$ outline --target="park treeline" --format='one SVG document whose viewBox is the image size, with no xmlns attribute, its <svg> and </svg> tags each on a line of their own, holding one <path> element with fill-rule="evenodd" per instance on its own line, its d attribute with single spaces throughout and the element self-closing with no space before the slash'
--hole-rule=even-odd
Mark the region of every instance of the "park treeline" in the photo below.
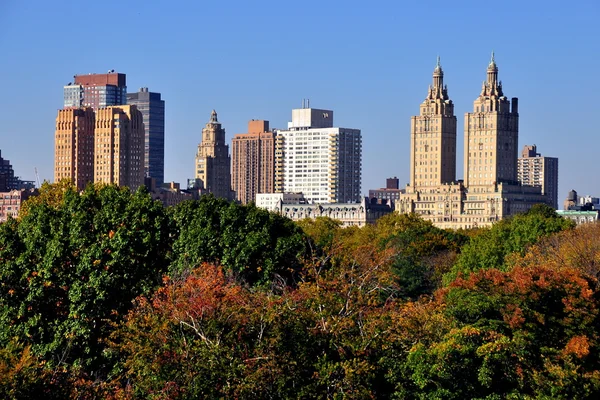
<svg viewBox="0 0 600 400">
<path fill-rule="evenodd" d="M 114 186 L 90 185 L 81 193 L 66 183 L 42 185 L 40 195 L 25 202 L 18 218 L 0 225 L 0 399 L 548 399 L 600 399 L 600 224 L 591 224 L 577 228 L 544 205 L 485 228 L 457 231 L 441 230 L 414 215 L 388 215 L 371 226 L 342 228 L 338 222 L 324 218 L 295 222 L 252 206 L 242 206 L 209 196 L 165 208 L 143 189 L 134 192 Z"/>
</svg>

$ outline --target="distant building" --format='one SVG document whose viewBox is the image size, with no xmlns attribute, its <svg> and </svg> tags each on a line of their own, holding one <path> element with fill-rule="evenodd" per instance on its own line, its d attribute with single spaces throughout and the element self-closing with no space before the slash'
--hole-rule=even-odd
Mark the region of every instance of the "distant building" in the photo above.
<svg viewBox="0 0 600 400">
<path fill-rule="evenodd" d="M 127 93 L 127 104 L 137 106 L 138 110 L 142 113 L 145 131 L 144 162 L 144 172 L 145 176 L 155 178 L 158 185 L 161 185 L 164 181 L 164 154 L 165 132 L 165 101 L 161 99 L 161 93 L 149 92 L 148 87 L 143 87 L 136 93 Z"/>
<path fill-rule="evenodd" d="M 557 210 L 558 215 L 573 220 L 578 225 L 585 223 L 596 222 L 600 216 L 600 200 L 594 197 L 588 196 L 579 197 L 575 190 L 570 190 L 563 204 L 564 210 Z"/>
<path fill-rule="evenodd" d="M 144 184 L 144 139 L 145 135 L 142 115 L 135 105 L 125 105 L 96 109 L 95 134 L 94 175 L 94 182 L 99 182 L 127 186 L 133 190 Z"/>
<path fill-rule="evenodd" d="M 0 154 L 0 192 L 4 192 L 19 188 L 20 183 L 19 178 L 15 176 L 13 168 L 9 160 L 4 159 Z"/>
<path fill-rule="evenodd" d="M 15 218 L 18 216 L 22 203 L 30 197 L 38 195 L 37 189 L 24 189 L 22 190 L 12 190 L 8 191 L 0 192 L 0 222 L 4 222 L 10 217 Z"/>
<path fill-rule="evenodd" d="M 309 204 L 302 193 L 257 193 L 255 203 L 256 207 L 266 209 L 270 211 L 280 211 L 280 203 L 285 204 Z"/>
<path fill-rule="evenodd" d="M 439 59 L 433 73 L 433 85 L 429 86 L 426 98 L 420 105 L 420 115 L 412 117 L 411 130 L 411 176 L 405 192 L 394 205 L 399 213 L 416 213 L 440 228 L 456 229 L 490 225 L 508 216 L 526 211 L 536 204 L 549 202 L 539 187 L 520 185 L 517 178 L 518 138 L 519 111 L 517 98 L 508 99 L 503 92 L 502 84 L 498 77 L 498 69 L 493 53 L 480 94 L 473 103 L 473 112 L 466 113 L 464 127 L 464 180 L 454 180 L 456 157 L 456 127 L 453 106 L 443 81 L 443 73 Z"/>
<path fill-rule="evenodd" d="M 328 217 L 340 221 L 344 227 L 353 226 L 357 226 L 361 227 L 366 225 L 375 223 L 375 221 L 383 216 L 393 212 L 392 207 L 386 203 L 381 203 L 374 199 L 363 198 L 360 203 L 334 203 L 316 204 L 284 202 L 280 199 L 272 211 L 296 221 L 308 218 L 315 219 L 318 217 Z"/>
<path fill-rule="evenodd" d="M 236 194 L 236 199 L 244 205 L 254 201 L 257 193 L 274 193 L 275 165 L 275 134 L 269 131 L 269 121 L 259 120 L 253 120 L 248 123 L 248 133 L 234 135 L 232 142 L 232 187 Z"/>
<path fill-rule="evenodd" d="M 288 123 L 288 130 L 277 130 L 276 145 L 275 190 L 285 192 L 302 192 L 308 201 L 318 203 L 359 202 L 361 197 L 361 173 L 362 139 L 360 129 L 333 127 L 333 111 L 329 110 L 309 108 L 303 104 L 303 108 L 292 110 L 292 121 Z"/>
<path fill-rule="evenodd" d="M 231 161 L 229 153 L 229 147 L 226 143 L 225 138 L 225 132 L 217 118 L 217 114 L 214 109 L 211 114 L 210 120 L 202 130 L 202 139 L 197 151 L 195 165 L 196 185 L 201 186 L 199 189 L 204 193 L 211 193 L 216 197 L 220 197 L 229 200 L 233 200 L 235 195 L 231 188 Z"/>
<path fill-rule="evenodd" d="M 543 157 L 538 153 L 535 145 L 525 145 L 521 156 L 518 160 L 518 167 L 517 169 L 519 182 L 524 185 L 540 187 L 542 191 L 548 198 L 548 204 L 555 209 L 558 209 L 558 158 L 552 157 Z"/>
<path fill-rule="evenodd" d="M 103 107 L 118 105 L 125 105 L 127 101 L 126 75 L 121 73 L 117 73 L 112 70 L 105 74 L 74 75 L 74 82 L 69 82 L 64 88 L 64 108 L 70 108 L 91 107 L 95 109 Z"/>
<path fill-rule="evenodd" d="M 192 200 L 196 198 L 192 192 L 179 189 L 181 184 L 174 182 L 164 183 L 160 186 L 157 186 L 154 178 L 145 178 L 145 184 L 148 189 L 153 200 L 160 200 L 165 207 L 174 206 L 186 200 Z"/>
<path fill-rule="evenodd" d="M 572 209 L 576 206 L 577 206 L 579 202 L 577 192 L 574 190 L 570 190 L 563 204 L 563 208 L 564 210 L 568 210 Z"/>
<path fill-rule="evenodd" d="M 600 214 L 600 210 L 594 209 L 589 210 L 557 210 L 558 215 L 573 221 L 578 225 L 597 222 L 599 219 Z"/>
<path fill-rule="evenodd" d="M 56 120 L 55 139 L 54 174 L 54 181 L 58 182 L 63 179 L 69 179 L 80 190 L 84 189 L 87 184 L 94 181 L 94 150 L 95 114 L 92 108 L 73 108 L 69 109 L 59 110 Z M 104 147 L 98 151 L 105 151 Z"/>
<path fill-rule="evenodd" d="M 392 178 L 386 178 L 386 188 L 374 189 L 369 190 L 369 198 L 383 199 L 388 200 L 388 203 L 395 202 L 399 200 L 402 193 L 406 193 L 404 189 L 399 189 L 399 180 L 396 176 Z"/>
</svg>

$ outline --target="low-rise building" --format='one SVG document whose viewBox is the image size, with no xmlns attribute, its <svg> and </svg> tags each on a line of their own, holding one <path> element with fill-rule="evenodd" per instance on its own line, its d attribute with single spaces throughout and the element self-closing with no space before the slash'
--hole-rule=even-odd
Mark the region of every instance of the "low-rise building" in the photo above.
<svg viewBox="0 0 600 400">
<path fill-rule="evenodd" d="M 13 190 L 5 192 L 0 192 L 0 222 L 5 222 L 9 217 L 15 218 L 18 216 L 22 203 L 30 197 L 37 195 L 38 193 L 37 189 L 25 189 L 21 190 Z"/>
<path fill-rule="evenodd" d="M 600 210 L 594 210 L 558 210 L 557 214 L 565 218 L 573 220 L 578 226 L 585 223 L 593 223 L 599 221 L 599 216 Z"/>
<path fill-rule="evenodd" d="M 328 217 L 332 219 L 340 221 L 344 227 L 353 226 L 357 226 L 361 227 L 367 224 L 373 224 L 378 219 L 392 212 L 393 208 L 385 200 L 381 202 L 376 199 L 369 199 L 364 197 L 360 203 L 327 203 L 323 204 L 293 203 L 285 203 L 281 200 L 278 201 L 275 207 L 272 211 L 296 221 L 302 220 L 308 218 L 315 219 L 318 217 Z"/>
<path fill-rule="evenodd" d="M 304 193 L 257 193 L 255 203 L 258 208 L 262 208 L 270 211 L 274 211 L 278 212 L 280 209 L 280 204 L 306 204 L 308 203 L 303 194 Z"/>
<path fill-rule="evenodd" d="M 382 200 L 388 200 L 388 203 L 395 202 L 399 200 L 401 194 L 405 193 L 405 190 L 399 188 L 399 180 L 396 176 L 392 178 L 386 178 L 386 188 L 374 189 L 369 190 L 369 198 L 374 198 Z"/>
</svg>

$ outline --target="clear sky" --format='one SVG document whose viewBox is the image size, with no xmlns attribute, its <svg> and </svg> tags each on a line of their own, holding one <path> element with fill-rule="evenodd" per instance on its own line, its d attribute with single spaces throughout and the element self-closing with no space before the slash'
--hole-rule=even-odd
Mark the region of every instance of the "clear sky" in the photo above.
<svg viewBox="0 0 600 400">
<path fill-rule="evenodd" d="M 53 180 L 54 125 L 57 110 L 62 107 L 63 87 L 75 74 L 102 73 L 112 69 L 126 74 L 130 93 L 143 86 L 161 93 L 166 102 L 165 180 L 183 182 L 194 176 L 194 157 L 204 124 L 209 120 L 211 110 L 215 108 L 230 141 L 233 134 L 245 132 L 249 119 L 268 119 L 275 128 L 286 128 L 292 109 L 301 107 L 302 98 L 309 98 L 312 107 L 335 110 L 334 125 L 363 130 L 363 192 L 385 185 L 385 177 L 398 176 L 402 185 L 408 182 L 410 118 L 424 99 L 439 54 L 451 98 L 454 102 L 458 123 L 457 178 L 463 178 L 463 114 L 472 110 L 493 49 L 506 97 L 519 97 L 520 125 L 519 147 L 535 143 L 542 155 L 559 157 L 559 205 L 570 189 L 600 197 L 599 163 L 600 151 L 600 0 L 570 2 L 553 0 L 455 1 L 250 1 L 108 0 L 96 1 L 0 0 L 0 149 L 22 179 L 33 179 L 36 166 L 42 179 Z"/>
</svg>

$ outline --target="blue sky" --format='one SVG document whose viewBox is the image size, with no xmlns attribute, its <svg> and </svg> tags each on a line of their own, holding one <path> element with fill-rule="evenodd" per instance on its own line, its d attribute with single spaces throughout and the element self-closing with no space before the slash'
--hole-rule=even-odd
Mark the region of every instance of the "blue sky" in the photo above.
<svg viewBox="0 0 600 400">
<path fill-rule="evenodd" d="M 313 107 L 335 110 L 335 125 L 363 130 L 363 192 L 385 185 L 385 177 L 398 176 L 402 185 L 408 181 L 410 115 L 417 115 L 439 53 L 458 122 L 458 149 L 462 150 L 464 113 L 472 110 L 493 49 L 506 96 L 519 98 L 520 124 L 519 147 L 534 143 L 543 155 L 559 157 L 559 204 L 570 189 L 600 197 L 600 180 L 597 175 L 600 144 L 600 1 L 472 1 L 294 1 L 123 1 L 105 0 L 96 2 L 0 0 L 0 80 L 3 91 L 0 101 L 0 148 L 3 157 L 11 160 L 18 176 L 33 180 L 36 166 L 42 179 L 53 180 L 54 119 L 62 103 L 62 88 L 77 73 L 104 72 L 110 69 L 126 73 L 129 92 L 144 86 L 161 93 L 166 102 L 165 180 L 183 182 L 193 176 L 195 151 L 212 108 L 216 109 L 230 140 L 234 133 L 244 133 L 249 119 L 267 119 L 277 128 L 286 128 L 292 109 L 300 107 L 303 98 L 309 98 Z M 458 151 L 457 178 L 463 177 L 463 152 Z"/>
</svg>

